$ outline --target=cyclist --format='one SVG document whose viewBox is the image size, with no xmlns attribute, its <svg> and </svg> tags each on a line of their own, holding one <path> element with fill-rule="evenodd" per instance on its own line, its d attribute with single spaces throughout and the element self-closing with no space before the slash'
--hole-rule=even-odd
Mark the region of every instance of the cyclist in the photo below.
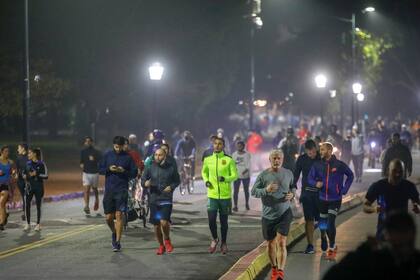
<svg viewBox="0 0 420 280">
<path fill-rule="evenodd" d="M 185 131 L 182 139 L 178 141 L 175 151 L 175 159 L 181 158 L 182 160 L 187 159 L 191 161 L 191 175 L 193 179 L 195 175 L 195 160 L 196 144 L 190 131 Z"/>
</svg>

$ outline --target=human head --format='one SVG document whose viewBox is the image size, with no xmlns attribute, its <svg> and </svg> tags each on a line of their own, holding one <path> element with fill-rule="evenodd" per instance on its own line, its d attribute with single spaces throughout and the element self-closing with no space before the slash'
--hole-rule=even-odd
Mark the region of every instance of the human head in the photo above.
<svg viewBox="0 0 420 280">
<path fill-rule="evenodd" d="M 415 251 L 416 229 L 415 223 L 412 217 L 408 213 L 400 211 L 400 212 L 390 212 L 385 221 L 385 225 L 384 234 L 385 240 L 393 253 L 398 260 L 403 262 L 409 259 Z"/>
<path fill-rule="evenodd" d="M 2 146 L 0 149 L 0 155 L 4 158 L 8 159 L 9 157 L 10 151 L 9 146 Z"/>
<path fill-rule="evenodd" d="M 391 137 L 392 144 L 395 144 L 393 145 L 400 143 L 400 134 L 398 133 L 393 133 Z"/>
<path fill-rule="evenodd" d="M 304 145 L 305 149 L 305 153 L 312 159 L 315 159 L 317 155 L 317 146 L 314 140 L 310 139 L 306 141 Z"/>
<path fill-rule="evenodd" d="M 128 138 L 129 142 L 129 144 L 137 144 L 137 136 L 134 134 L 130 134 Z"/>
<path fill-rule="evenodd" d="M 337 126 L 334 124 L 333 123 L 330 127 L 330 134 L 335 134 L 337 131 Z"/>
<path fill-rule="evenodd" d="M 225 144 L 225 142 L 223 138 L 217 137 L 216 137 L 213 143 L 213 148 L 214 152 L 218 153 L 223 151 Z"/>
<path fill-rule="evenodd" d="M 185 132 L 184 130 L 183 136 L 185 140 L 190 140 L 192 137 L 192 135 L 190 131 L 186 130 Z"/>
<path fill-rule="evenodd" d="M 88 147 L 94 146 L 93 145 L 94 142 L 92 137 L 88 136 L 87 135 L 84 139 L 84 145 Z"/>
<path fill-rule="evenodd" d="M 124 140 L 123 151 L 127 152 L 129 149 L 129 140 L 128 139 L 124 137 Z"/>
<path fill-rule="evenodd" d="M 213 144 L 215 140 L 217 137 L 216 135 L 210 135 L 209 139 L 212 144 Z"/>
<path fill-rule="evenodd" d="M 272 169 L 277 170 L 281 167 L 283 163 L 284 155 L 283 151 L 280 149 L 275 149 L 270 152 L 269 157 L 270 162 L 271 166 Z"/>
<path fill-rule="evenodd" d="M 158 148 L 154 153 L 154 161 L 159 164 L 160 164 L 164 161 L 166 157 L 166 153 L 165 152 L 162 148 Z"/>
<path fill-rule="evenodd" d="M 29 148 L 28 151 L 28 159 L 31 160 L 41 160 L 42 156 L 41 149 L 39 148 Z"/>
<path fill-rule="evenodd" d="M 403 131 L 407 131 L 407 125 L 406 124 L 402 124 L 401 127 L 402 132 Z"/>
<path fill-rule="evenodd" d="M 397 159 L 393 159 L 389 164 L 388 169 L 388 180 L 391 184 L 395 185 L 399 184 L 404 177 L 404 164 L 401 160 Z"/>
<path fill-rule="evenodd" d="M 240 152 L 244 151 L 245 147 L 245 143 L 243 141 L 239 141 L 236 143 L 236 147 L 237 151 L 241 151 Z"/>
<path fill-rule="evenodd" d="M 324 142 L 320 144 L 320 154 L 322 159 L 329 160 L 331 157 L 333 153 L 333 145 L 329 142 Z"/>
<path fill-rule="evenodd" d="M 113 140 L 113 147 L 114 151 L 118 154 L 122 152 L 124 147 L 125 142 L 125 138 L 122 136 L 115 136 Z"/>
<path fill-rule="evenodd" d="M 169 144 L 165 143 L 163 144 L 162 144 L 160 148 L 163 150 L 164 150 L 164 151 L 167 156 L 170 155 L 170 148 Z"/>
<path fill-rule="evenodd" d="M 19 155 L 23 155 L 27 154 L 28 150 L 28 145 L 24 143 L 20 143 L 18 146 L 17 150 Z"/>
<path fill-rule="evenodd" d="M 222 128 L 218 128 L 220 129 L 217 129 L 217 137 L 222 138 L 224 137 L 224 130 Z"/>
<path fill-rule="evenodd" d="M 153 130 L 153 134 L 152 132 L 154 140 L 163 140 L 165 136 L 163 132 L 159 129 L 157 129 Z"/>
<path fill-rule="evenodd" d="M 289 126 L 287 129 L 287 135 L 290 136 L 294 134 L 294 130 L 293 127 Z"/>
</svg>

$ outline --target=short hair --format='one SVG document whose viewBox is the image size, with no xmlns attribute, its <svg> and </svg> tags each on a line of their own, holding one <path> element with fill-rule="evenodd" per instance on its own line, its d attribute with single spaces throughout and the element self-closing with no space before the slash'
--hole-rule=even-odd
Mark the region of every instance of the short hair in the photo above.
<svg viewBox="0 0 420 280">
<path fill-rule="evenodd" d="M 134 134 L 130 134 L 128 137 L 129 140 L 136 139 L 137 139 L 137 136 Z"/>
<path fill-rule="evenodd" d="M 225 145 L 225 140 L 221 137 L 216 136 L 214 140 L 214 141 L 219 140 L 223 143 L 224 147 Z"/>
<path fill-rule="evenodd" d="M 391 138 L 395 138 L 400 139 L 400 134 L 398 133 L 393 133 Z"/>
<path fill-rule="evenodd" d="M 269 156 L 270 160 L 273 156 L 278 155 L 282 155 L 280 156 L 284 157 L 284 152 L 280 149 L 272 149 L 274 150 L 270 151 Z"/>
<path fill-rule="evenodd" d="M 211 136 L 210 134 L 209 140 L 213 141 L 218 137 L 216 135 L 212 134 Z"/>
<path fill-rule="evenodd" d="M 397 158 L 394 159 L 390 161 L 388 167 L 386 168 L 390 169 L 390 166 L 394 164 L 396 164 L 400 166 L 403 172 L 405 170 L 405 166 L 403 161 Z"/>
<path fill-rule="evenodd" d="M 322 146 L 326 146 L 329 150 L 333 150 L 333 146 L 334 147 L 332 143 L 328 142 L 323 142 L 319 145 Z"/>
<path fill-rule="evenodd" d="M 310 139 L 306 141 L 304 145 L 304 148 L 308 150 L 311 150 L 315 148 L 316 150 L 317 145 L 316 147 L 316 142 L 312 139 Z"/>
<path fill-rule="evenodd" d="M 94 142 L 93 138 L 90 136 L 85 136 L 84 141 L 89 140 L 93 142 Z"/>
<path fill-rule="evenodd" d="M 162 147 L 164 146 L 168 148 L 169 151 L 170 149 L 170 145 L 168 143 L 165 143 L 161 144 L 161 148 Z"/>
<path fill-rule="evenodd" d="M 385 230 L 388 232 L 416 232 L 416 226 L 413 219 L 411 215 L 405 212 L 401 211 L 395 211 L 397 212 L 392 212 L 387 215 L 387 217 L 385 221 Z"/>
<path fill-rule="evenodd" d="M 9 146 L 5 145 L 6 146 L 2 146 L 0 149 L 0 152 L 2 153 L 5 151 L 3 150 L 9 149 Z"/>
<path fill-rule="evenodd" d="M 239 144 L 245 146 L 245 142 L 243 141 L 237 141 L 236 145 L 237 144 L 238 145 Z"/>
<path fill-rule="evenodd" d="M 125 137 L 121 136 L 115 136 L 113 140 L 113 144 L 120 145 L 124 145 L 125 143 Z"/>
<path fill-rule="evenodd" d="M 21 143 L 17 145 L 20 146 L 27 152 L 28 150 L 28 145 L 25 143 Z"/>
<path fill-rule="evenodd" d="M 36 156 L 38 160 L 41 160 L 42 158 L 42 153 L 40 148 L 38 147 L 34 148 L 36 147 L 32 147 L 28 149 L 31 150 Z"/>
</svg>

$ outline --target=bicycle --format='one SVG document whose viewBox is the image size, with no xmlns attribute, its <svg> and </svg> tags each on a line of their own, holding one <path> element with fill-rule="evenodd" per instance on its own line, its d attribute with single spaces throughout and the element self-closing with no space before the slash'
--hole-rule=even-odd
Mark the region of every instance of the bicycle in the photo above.
<svg viewBox="0 0 420 280">
<path fill-rule="evenodd" d="M 181 182 L 180 187 L 179 187 L 181 195 L 185 195 L 186 191 L 188 191 L 188 194 L 192 194 L 194 191 L 194 179 L 192 175 L 192 168 L 193 168 L 192 164 L 193 162 L 191 158 L 182 158 L 182 167 L 180 172 Z"/>
</svg>

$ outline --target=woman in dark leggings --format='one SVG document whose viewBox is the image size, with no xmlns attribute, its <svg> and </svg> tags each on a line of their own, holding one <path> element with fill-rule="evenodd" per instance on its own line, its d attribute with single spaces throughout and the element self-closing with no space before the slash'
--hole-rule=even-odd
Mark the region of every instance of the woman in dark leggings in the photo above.
<svg viewBox="0 0 420 280">
<path fill-rule="evenodd" d="M 21 195 L 22 201 L 22 210 L 23 212 L 21 217 L 23 222 L 27 219 L 25 214 L 26 210 L 25 204 L 26 206 L 25 199 L 26 201 L 25 188 L 25 181 L 23 178 L 24 175 L 26 170 L 26 166 L 28 162 L 28 147 L 26 144 L 22 143 L 18 145 L 18 149 L 17 150 L 18 154 L 16 162 L 16 167 L 18 176 L 17 181 L 18 188 Z"/>
<path fill-rule="evenodd" d="M 41 229 L 40 225 L 41 211 L 41 205 L 44 194 L 44 187 L 43 180 L 48 179 L 48 174 L 46 165 L 41 161 L 41 150 L 38 148 L 31 148 L 28 152 L 28 158 L 29 160 L 26 167 L 25 177 L 26 183 L 26 217 L 27 223 L 24 228 L 25 232 L 30 230 L 31 204 L 32 198 L 35 196 L 37 211 L 37 223 L 34 230 L 39 232 Z"/>
</svg>

